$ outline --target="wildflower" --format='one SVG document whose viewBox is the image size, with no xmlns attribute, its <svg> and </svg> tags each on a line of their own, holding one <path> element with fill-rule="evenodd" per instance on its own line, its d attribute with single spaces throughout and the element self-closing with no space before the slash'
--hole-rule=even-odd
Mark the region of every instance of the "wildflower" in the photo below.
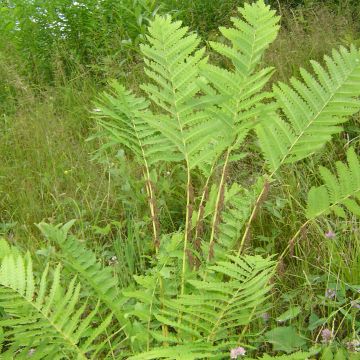
<svg viewBox="0 0 360 360">
<path fill-rule="evenodd" d="M 36 351 L 36 349 L 32 348 L 28 351 L 28 355 L 29 357 L 33 356 Z"/>
<path fill-rule="evenodd" d="M 270 316 L 269 314 L 265 312 L 265 313 L 262 314 L 261 317 L 265 323 L 266 322 L 269 320 Z"/>
<path fill-rule="evenodd" d="M 109 266 L 114 265 L 116 265 L 118 262 L 117 256 L 113 255 L 115 256 L 113 256 L 108 260 L 108 264 Z"/>
<path fill-rule="evenodd" d="M 242 347 L 238 347 L 233 349 L 230 351 L 230 358 L 232 359 L 236 359 L 240 356 L 244 356 L 246 352 L 246 350 Z"/>
<path fill-rule="evenodd" d="M 325 237 L 329 239 L 331 239 L 335 238 L 336 234 L 331 230 L 329 230 L 329 231 L 325 233 Z"/>
<path fill-rule="evenodd" d="M 333 334 L 331 330 L 327 328 L 326 328 L 321 331 L 322 342 L 324 343 L 328 343 L 332 340 L 333 336 Z"/>
<path fill-rule="evenodd" d="M 336 296 L 336 290 L 328 288 L 327 290 L 326 288 L 325 297 L 329 299 L 334 299 Z"/>
<path fill-rule="evenodd" d="M 352 352 L 360 352 L 360 341 L 355 339 L 346 343 L 347 349 Z"/>
<path fill-rule="evenodd" d="M 350 306 L 356 309 L 360 309 L 360 302 L 359 304 L 356 300 L 352 300 L 350 304 L 352 305 Z"/>
</svg>

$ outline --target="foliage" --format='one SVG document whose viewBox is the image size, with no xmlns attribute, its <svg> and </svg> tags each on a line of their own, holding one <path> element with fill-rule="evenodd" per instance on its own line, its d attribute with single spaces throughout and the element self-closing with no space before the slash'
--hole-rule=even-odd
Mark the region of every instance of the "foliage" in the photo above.
<svg viewBox="0 0 360 360">
<path fill-rule="evenodd" d="M 307 237 L 306 231 L 350 217 L 356 226 L 359 214 L 359 161 L 356 144 L 347 150 L 347 164 L 340 161 L 335 164 L 336 172 L 327 165 L 321 167 L 319 173 L 325 185 L 310 188 L 307 203 L 294 185 L 287 201 L 296 220 L 285 226 L 288 207 L 272 202 L 291 187 L 283 173 L 292 169 L 303 194 L 313 183 L 299 173 L 323 157 L 330 140 L 342 131 L 340 125 L 356 114 L 360 106 L 357 99 L 360 94 L 359 53 L 355 46 L 342 47 L 324 60 L 325 65 L 313 62 L 314 74 L 300 69 L 302 80 L 290 79 L 291 86 L 282 82 L 269 86 L 274 68 L 264 66 L 265 53 L 278 34 L 280 19 L 263 0 L 239 8 L 237 17 L 232 17 L 230 26 L 219 28 L 222 38 L 208 43 L 212 51 L 210 58 L 197 35 L 169 16 L 154 16 L 148 29 L 147 41 L 140 46 L 147 81 L 128 90 L 117 81 L 97 100 L 93 114 L 101 128 L 95 138 L 102 150 L 95 157 L 102 162 L 114 154 L 131 168 L 124 208 L 127 218 L 118 222 L 120 233 L 113 234 L 115 222 L 92 227 L 102 240 L 112 236 L 120 248 L 128 245 L 122 239 L 143 226 L 140 238 L 144 258 L 141 266 L 130 269 L 134 282 L 118 281 L 123 276 L 118 261 L 125 262 L 126 250 L 119 259 L 105 251 L 96 254 L 88 247 L 84 230 L 77 237 L 69 233 L 74 221 L 55 226 L 42 222 L 38 226 L 49 243 L 30 257 L 4 240 L 0 240 L 0 341 L 2 354 L 10 358 L 21 357 L 167 359 L 229 358 L 229 350 L 244 346 L 250 355 L 264 358 L 303 359 L 321 350 L 311 350 L 308 338 L 324 343 L 323 358 L 334 351 L 327 346 L 335 334 L 324 326 L 338 324 L 339 332 L 345 324 L 350 330 L 342 337 L 355 341 L 359 326 L 357 284 L 340 280 L 331 271 L 339 257 L 333 251 L 328 275 L 322 277 L 322 285 L 331 290 L 335 280 L 335 299 L 329 299 L 329 291 L 303 312 L 290 290 L 275 302 L 270 300 L 277 290 L 276 280 L 282 276 L 281 267 L 301 247 L 296 244 Z M 279 244 L 280 257 L 253 255 L 255 243 L 267 228 L 258 226 L 272 210 L 271 227 L 274 232 L 283 233 L 286 244 Z M 254 166 L 254 158 L 261 164 L 246 181 L 236 181 L 228 175 L 237 165 Z M 285 325 L 273 327 L 275 320 L 264 325 L 262 317 L 287 297 L 289 307 L 275 319 Z M 165 223 L 163 213 L 168 202 L 182 206 L 172 227 Z M 304 270 L 306 286 L 315 288 L 321 281 L 308 277 Z M 305 330 L 293 324 L 300 317 L 310 323 Z M 137 213 L 147 196 L 149 214 Z M 167 177 L 172 191 L 162 189 L 164 173 Z M 59 258 L 65 269 L 60 273 L 60 266 L 52 266 Z M 85 62 L 95 54 L 90 51 L 84 55 Z M 100 245 L 113 251 L 114 247 L 105 242 Z M 279 356 L 261 355 L 265 351 Z M 343 350 L 336 351 L 336 356 L 340 358 Z M 334 237 L 330 230 L 325 237 Z"/>
</svg>

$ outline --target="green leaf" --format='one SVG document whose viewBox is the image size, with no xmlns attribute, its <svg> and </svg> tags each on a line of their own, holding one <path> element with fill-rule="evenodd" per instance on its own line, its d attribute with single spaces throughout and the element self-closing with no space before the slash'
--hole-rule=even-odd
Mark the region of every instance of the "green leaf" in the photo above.
<svg viewBox="0 0 360 360">
<path fill-rule="evenodd" d="M 298 316 L 301 311 L 301 307 L 299 306 L 294 306 L 296 307 L 292 307 L 286 311 L 276 318 L 276 321 L 280 322 L 284 322 L 288 320 L 292 319 Z"/>
<path fill-rule="evenodd" d="M 303 337 L 299 335 L 294 327 L 291 326 L 287 327 L 278 327 L 270 331 L 265 334 L 266 341 L 272 344 L 274 351 L 283 351 L 287 353 L 293 352 L 302 348 L 306 345 L 306 341 Z"/>
</svg>

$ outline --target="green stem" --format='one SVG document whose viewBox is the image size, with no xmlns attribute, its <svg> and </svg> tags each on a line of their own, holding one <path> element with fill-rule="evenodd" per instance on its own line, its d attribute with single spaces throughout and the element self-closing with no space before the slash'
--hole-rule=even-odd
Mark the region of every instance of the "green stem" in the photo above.
<svg viewBox="0 0 360 360">
<path fill-rule="evenodd" d="M 268 184 L 269 184 L 268 180 L 266 180 L 262 189 L 262 190 L 256 200 L 255 205 L 253 209 L 249 219 L 246 225 L 244 233 L 242 237 L 237 255 L 240 256 L 241 253 L 245 244 L 246 239 L 248 238 L 251 226 L 252 223 L 255 218 L 259 208 L 260 207 L 262 202 L 261 200 L 268 189 Z"/>
<path fill-rule="evenodd" d="M 210 238 L 209 245 L 209 251 L 207 259 L 208 262 L 211 258 L 212 249 L 215 239 L 215 235 L 218 224 L 220 214 L 221 210 L 221 201 L 223 200 L 224 190 L 226 178 L 226 172 L 229 160 L 229 157 L 233 147 L 229 147 L 226 153 L 226 155 L 223 167 L 220 181 L 219 186 L 219 188 L 215 205 L 213 220 L 212 225 Z"/>
<path fill-rule="evenodd" d="M 183 296 L 185 287 L 186 265 L 187 251 L 191 221 L 191 213 L 190 209 L 191 203 L 191 176 L 189 166 L 187 166 L 187 192 L 186 213 L 186 220 L 185 225 L 184 244 L 183 251 L 182 268 L 181 289 L 181 296 L 182 294 Z"/>
</svg>

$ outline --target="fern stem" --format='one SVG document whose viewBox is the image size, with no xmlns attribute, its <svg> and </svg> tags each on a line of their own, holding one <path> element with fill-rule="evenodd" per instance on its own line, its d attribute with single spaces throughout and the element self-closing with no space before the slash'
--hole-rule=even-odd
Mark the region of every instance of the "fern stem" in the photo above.
<svg viewBox="0 0 360 360">
<path fill-rule="evenodd" d="M 188 250 L 188 246 L 189 236 L 191 229 L 191 212 L 192 214 L 191 207 L 191 178 L 190 169 L 188 165 L 187 168 L 187 192 L 186 213 L 186 220 L 185 225 L 184 244 L 183 250 L 182 269 L 181 290 L 181 295 L 185 294 L 184 293 L 185 286 L 186 264 L 186 259 Z"/>
<path fill-rule="evenodd" d="M 258 212 L 268 193 L 270 184 L 268 179 L 266 179 L 263 187 L 259 195 L 256 200 L 255 205 L 253 209 L 249 219 L 246 225 L 244 233 L 241 240 L 238 252 L 238 257 L 242 253 L 245 243 L 248 238 L 250 234 L 250 229 L 253 221 L 258 213 Z"/>
<path fill-rule="evenodd" d="M 197 216 L 195 232 L 194 243 L 197 250 L 201 249 L 200 248 L 200 246 L 201 238 L 200 238 L 203 228 L 204 216 L 205 204 L 208 199 L 209 191 L 209 186 L 210 182 L 215 166 L 215 162 L 214 162 L 211 168 L 209 175 L 206 180 L 205 184 L 203 188 L 202 194 L 198 208 L 198 212 Z"/>
<path fill-rule="evenodd" d="M 312 220 L 308 220 L 302 224 L 299 228 L 298 230 L 289 241 L 287 246 L 282 253 L 279 258 L 279 261 L 283 260 L 289 249 L 295 246 L 295 242 L 296 240 L 310 222 Z"/>
<path fill-rule="evenodd" d="M 143 172 L 146 183 L 146 188 L 148 196 L 148 202 L 150 210 L 153 232 L 153 239 L 156 252 L 157 253 L 160 245 L 159 236 L 159 222 L 157 217 L 156 204 L 156 199 L 154 194 L 154 190 L 152 184 L 150 176 L 149 167 L 144 157 L 145 165 L 145 169 Z"/>
<path fill-rule="evenodd" d="M 212 225 L 210 239 L 209 244 L 209 248 L 207 260 L 208 262 L 212 258 L 213 254 L 213 249 L 215 238 L 216 231 L 218 226 L 220 215 L 222 209 L 224 197 L 224 193 L 226 177 L 227 170 L 229 159 L 230 154 L 232 150 L 232 147 L 229 147 L 226 153 L 225 159 L 223 167 L 220 181 L 219 188 L 215 205 L 213 220 Z"/>
</svg>

